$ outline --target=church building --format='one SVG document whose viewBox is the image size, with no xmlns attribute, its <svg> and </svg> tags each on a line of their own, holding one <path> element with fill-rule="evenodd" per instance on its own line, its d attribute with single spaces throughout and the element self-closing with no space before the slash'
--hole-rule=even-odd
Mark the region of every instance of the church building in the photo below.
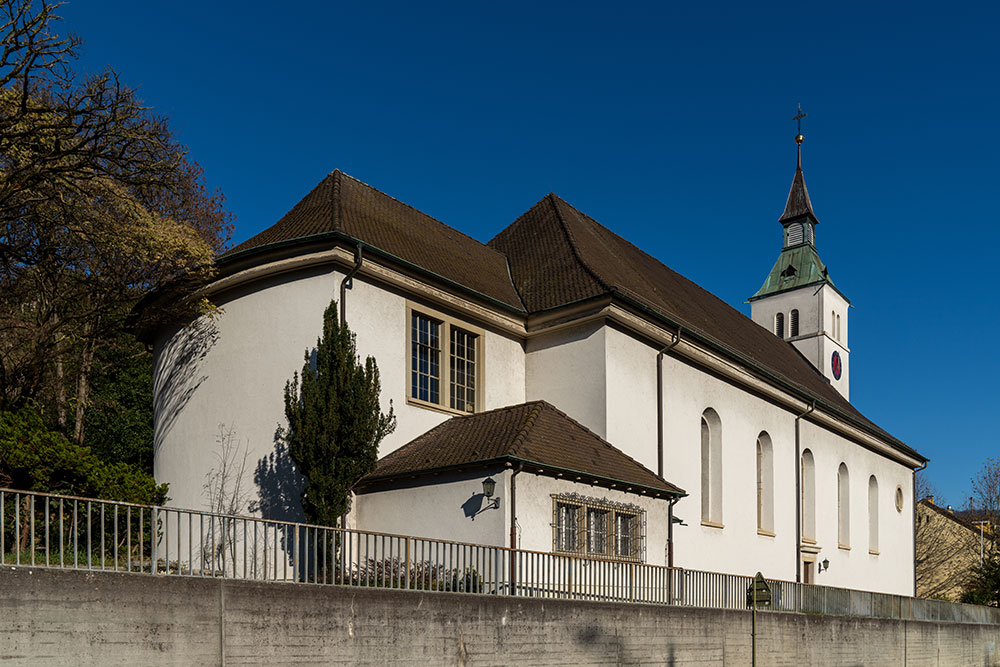
<svg viewBox="0 0 1000 667">
<path fill-rule="evenodd" d="M 834 284 L 817 251 L 815 214 L 805 185 L 800 156 L 781 222 L 784 236 L 779 258 L 752 300 L 750 319 L 560 198 L 549 193 L 485 244 L 338 170 L 328 175 L 278 222 L 219 257 L 217 277 L 204 291 L 222 313 L 147 333 L 155 349 L 155 471 L 178 507 L 203 507 L 205 474 L 217 464 L 218 433 L 231 430 L 248 454 L 247 480 L 263 511 L 283 519 L 301 516 L 286 486 L 266 482 L 283 454 L 275 429 L 284 423 L 282 390 L 320 334 L 323 311 L 334 297 L 363 357 L 374 356 L 380 370 L 383 410 L 393 406 L 398 428 L 381 443 L 379 466 L 356 487 L 349 527 L 554 553 L 743 574 L 908 595 L 913 594 L 913 471 L 927 460 L 864 416 L 849 402 L 848 300 Z"/>
</svg>

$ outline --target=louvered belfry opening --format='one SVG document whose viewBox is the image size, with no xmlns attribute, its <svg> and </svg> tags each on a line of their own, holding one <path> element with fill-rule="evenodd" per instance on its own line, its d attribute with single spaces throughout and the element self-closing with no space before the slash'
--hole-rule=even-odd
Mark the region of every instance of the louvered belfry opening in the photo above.
<svg viewBox="0 0 1000 667">
<path fill-rule="evenodd" d="M 801 244 L 803 241 L 803 224 L 792 224 L 787 229 L 787 246 L 792 246 Z"/>
<path fill-rule="evenodd" d="M 799 313 L 797 309 L 793 309 L 790 313 L 790 336 L 795 337 L 799 335 Z"/>
</svg>

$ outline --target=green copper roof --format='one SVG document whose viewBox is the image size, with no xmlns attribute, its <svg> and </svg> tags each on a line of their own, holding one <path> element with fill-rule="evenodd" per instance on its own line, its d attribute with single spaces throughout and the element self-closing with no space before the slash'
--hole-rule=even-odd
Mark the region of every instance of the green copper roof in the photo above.
<svg viewBox="0 0 1000 667">
<path fill-rule="evenodd" d="M 779 257 L 760 290 L 752 296 L 751 300 L 757 299 L 773 294 L 815 284 L 825 283 L 833 287 L 833 283 L 828 275 L 827 268 L 820 259 L 814 246 L 807 243 L 783 249 Z"/>
</svg>

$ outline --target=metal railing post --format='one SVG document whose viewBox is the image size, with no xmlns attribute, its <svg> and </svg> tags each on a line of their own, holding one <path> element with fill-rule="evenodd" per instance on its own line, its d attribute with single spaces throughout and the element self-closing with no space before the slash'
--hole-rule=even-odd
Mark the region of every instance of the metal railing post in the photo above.
<svg viewBox="0 0 1000 667">
<path fill-rule="evenodd" d="M 157 560 L 157 548 L 158 544 L 157 535 L 157 511 L 156 507 L 152 507 L 150 513 L 150 526 L 151 534 L 150 539 L 151 557 L 150 574 L 156 574 L 158 569 L 156 564 Z"/>
</svg>

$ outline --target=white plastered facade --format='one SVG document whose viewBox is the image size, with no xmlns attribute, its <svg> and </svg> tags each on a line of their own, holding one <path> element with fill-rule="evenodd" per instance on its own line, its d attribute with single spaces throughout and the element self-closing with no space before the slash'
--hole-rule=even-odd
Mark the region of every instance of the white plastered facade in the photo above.
<svg viewBox="0 0 1000 667">
<path fill-rule="evenodd" d="M 653 565 L 665 565 L 667 561 L 668 500 L 534 473 L 530 470 L 521 470 L 515 475 L 511 468 L 479 469 L 439 476 L 432 485 L 414 481 L 410 486 L 361 494 L 355 498 L 357 523 L 366 530 L 502 547 L 510 546 L 510 515 L 511 483 L 515 479 L 517 517 L 515 534 L 518 549 L 551 554 L 554 547 L 553 518 L 554 504 L 559 497 L 571 496 L 600 505 L 619 503 L 637 506 L 642 515 L 645 546 L 643 562 Z M 470 512 L 490 505 L 482 496 L 482 479 L 488 475 L 496 481 L 495 497 L 501 499 L 496 508 L 484 509 L 473 517 Z"/>
<path fill-rule="evenodd" d="M 381 373 L 383 409 L 394 406 L 397 430 L 380 445 L 383 456 L 455 414 L 409 403 L 408 309 L 429 308 L 483 331 L 481 410 L 537 399 L 547 400 L 653 471 L 657 471 L 657 354 L 675 335 L 667 329 L 605 310 L 580 322 L 530 330 L 509 315 L 493 317 L 481 306 L 463 306 L 462 298 L 437 299 L 435 290 L 387 284 L 378 278 L 378 263 L 370 260 L 347 293 L 347 321 L 356 334 L 359 355 L 374 355 Z M 753 377 L 688 340 L 662 358 L 663 476 L 689 493 L 674 509 L 686 524 L 675 527 L 674 565 L 693 569 L 754 574 L 794 581 L 802 558 L 796 547 L 795 416 L 809 404 Z M 318 264 L 234 285 L 212 296 L 223 311 L 214 321 L 163 332 L 155 344 L 156 476 L 170 484 L 171 505 L 203 508 L 205 475 L 216 463 L 218 427 L 231 428 L 247 449 L 250 470 L 274 451 L 273 433 L 284 422 L 282 390 L 320 334 L 322 313 L 338 289 L 347 264 Z M 830 569 L 812 578 L 817 583 L 903 594 L 913 593 L 912 468 L 919 463 L 892 454 L 891 447 L 828 414 L 816 413 L 801 421 L 801 447 L 812 451 L 815 461 L 817 562 L 828 558 Z M 456 510 L 481 484 L 482 475 L 471 473 L 431 485 L 358 496 L 351 523 L 363 529 L 507 545 L 510 524 L 506 506 L 470 520 Z M 574 482 L 523 473 L 518 480 L 519 546 L 551 552 L 551 494 Z M 721 420 L 722 472 L 722 527 L 701 524 L 700 416 L 711 407 Z M 763 431 L 770 437 L 773 465 L 773 536 L 757 533 L 755 442 Z M 586 496 L 628 495 L 631 502 L 648 503 L 646 563 L 665 563 L 668 503 L 592 486 L 577 491 Z M 837 470 L 842 461 L 850 469 L 851 549 L 837 547 Z M 871 474 L 879 480 L 880 554 L 869 554 L 867 492 Z M 196 332 L 211 328 L 215 335 L 204 349 L 185 345 Z M 509 497 L 509 472 L 499 471 L 498 486 Z M 898 487 L 904 495 L 903 511 L 897 511 L 893 498 Z"/>
</svg>

